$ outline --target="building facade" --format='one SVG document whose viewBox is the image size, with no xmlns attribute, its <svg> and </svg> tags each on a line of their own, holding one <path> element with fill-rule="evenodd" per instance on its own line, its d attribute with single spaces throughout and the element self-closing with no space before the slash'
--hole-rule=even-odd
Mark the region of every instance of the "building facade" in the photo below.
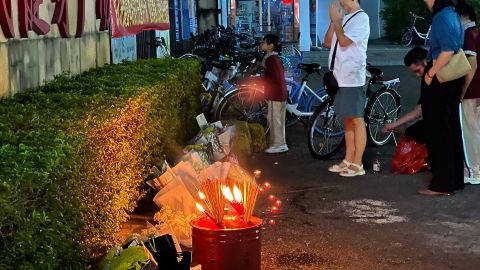
<svg viewBox="0 0 480 270">
<path fill-rule="evenodd" d="M 109 2 L 104 0 L 87 0 L 75 1 L 57 0 L 56 4 L 52 1 L 16 1 L 0 0 L 0 97 L 10 96 L 24 89 L 38 86 L 60 74 L 65 72 L 73 74 L 78 74 L 93 67 L 99 67 L 110 62 L 110 39 L 108 31 L 109 15 L 108 10 L 102 9 Z"/>
<path fill-rule="evenodd" d="M 248 32 L 260 35 L 269 32 L 274 32 L 281 36 L 283 42 L 294 42 L 299 41 L 301 50 L 307 51 L 314 47 L 321 47 L 323 41 L 324 35 L 328 28 L 330 22 L 329 17 L 329 6 L 332 0 L 222 0 L 231 3 L 221 6 L 222 9 L 227 9 L 226 15 L 229 16 L 229 26 L 233 26 L 240 32 Z M 366 1 L 362 1 L 362 7 L 370 18 L 371 34 L 370 39 L 376 39 L 383 37 L 383 22 L 380 16 L 384 3 L 380 0 L 370 0 Z"/>
</svg>

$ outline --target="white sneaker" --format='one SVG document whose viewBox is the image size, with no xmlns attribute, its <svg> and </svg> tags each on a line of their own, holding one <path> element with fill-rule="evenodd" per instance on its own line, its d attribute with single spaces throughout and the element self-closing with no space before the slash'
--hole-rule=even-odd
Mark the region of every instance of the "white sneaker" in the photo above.
<svg viewBox="0 0 480 270">
<path fill-rule="evenodd" d="M 265 150 L 265 153 L 273 154 L 276 153 L 280 153 L 287 152 L 289 150 L 286 144 L 283 145 L 275 147 L 270 147 Z"/>
</svg>

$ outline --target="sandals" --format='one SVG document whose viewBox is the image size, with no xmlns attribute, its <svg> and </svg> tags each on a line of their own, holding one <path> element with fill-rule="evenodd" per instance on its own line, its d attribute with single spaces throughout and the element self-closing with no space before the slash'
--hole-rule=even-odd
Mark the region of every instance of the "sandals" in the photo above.
<svg viewBox="0 0 480 270">
<path fill-rule="evenodd" d="M 343 160 L 340 164 L 336 164 L 332 166 L 327 170 L 334 173 L 340 173 L 348 170 L 348 167 L 353 163 L 346 161 L 348 160 Z M 343 163 L 347 165 L 345 166 L 341 166 L 339 165 Z"/>
<path fill-rule="evenodd" d="M 366 173 L 363 167 L 363 165 L 359 165 L 352 163 L 351 163 L 347 170 L 340 172 L 340 174 L 339 175 L 343 177 L 352 177 L 365 175 Z M 354 167 L 358 170 L 354 170 L 349 167 Z"/>
</svg>

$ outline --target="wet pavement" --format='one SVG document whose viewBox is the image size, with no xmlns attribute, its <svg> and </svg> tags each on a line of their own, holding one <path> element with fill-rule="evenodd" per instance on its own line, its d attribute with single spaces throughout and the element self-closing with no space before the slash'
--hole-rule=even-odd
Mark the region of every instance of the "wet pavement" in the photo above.
<svg viewBox="0 0 480 270">
<path fill-rule="evenodd" d="M 430 175 L 428 171 L 413 175 L 395 175 L 390 172 L 389 164 L 394 150 L 393 142 L 383 147 L 368 146 L 364 158 L 367 175 L 348 179 L 328 172 L 327 167 L 341 159 L 340 155 L 329 161 L 314 160 L 310 155 L 307 146 L 306 129 L 300 124 L 287 129 L 287 142 L 291 151 L 285 154 L 269 155 L 257 152 L 250 160 L 241 162 L 249 170 L 262 169 L 262 180 L 267 180 L 273 185 L 272 189 L 258 199 L 257 216 L 273 204 L 267 200 L 266 195 L 274 194 L 283 202 L 278 215 L 264 218 L 267 222 L 271 217 L 277 223 L 273 226 L 266 224 L 262 231 L 262 270 L 316 269 L 433 269 L 462 269 L 469 270 L 480 269 L 480 186 L 470 186 L 450 197 L 423 197 L 415 194 L 418 189 L 428 185 Z M 399 76 L 401 80 L 398 91 L 402 97 L 402 115 L 412 109 L 418 100 L 420 81 L 403 66 L 381 67 L 386 75 Z M 141 215 L 133 216 L 122 231 L 125 235 L 145 229 L 145 220 L 151 220 L 157 208 L 149 198 L 145 198 Z M 372 160 L 379 154 L 383 172 L 375 174 L 371 171 Z M 311 84 L 314 88 L 320 85 L 320 77 L 312 77 Z"/>
<path fill-rule="evenodd" d="M 288 153 L 272 155 L 258 153 L 246 163 L 248 168 L 262 170 L 262 179 L 270 182 L 274 188 L 265 195 L 272 193 L 284 202 L 280 213 L 274 217 L 275 225 L 266 225 L 263 231 L 262 269 L 467 269 L 480 269 L 480 186 L 470 186 L 450 197 L 425 197 L 416 195 L 417 189 L 425 187 L 428 183 L 430 175 L 427 170 L 414 175 L 395 175 L 390 172 L 389 164 L 394 150 L 393 142 L 383 147 L 367 147 L 364 160 L 368 175 L 354 178 L 343 178 L 327 171 L 328 166 L 342 159 L 340 155 L 329 161 L 314 160 L 310 155 L 307 146 L 306 130 L 299 124 L 287 129 L 287 142 L 290 149 Z M 402 81 L 398 89 L 402 97 L 402 113 L 407 112 L 415 106 L 418 98 L 419 80 L 407 71 L 405 67 L 382 67 L 386 75 L 399 75 Z M 372 160 L 379 154 L 382 167 L 382 173 L 372 173 Z M 263 194 L 258 211 L 265 210 L 270 203 Z M 316 78 L 311 84 L 320 84 Z"/>
</svg>

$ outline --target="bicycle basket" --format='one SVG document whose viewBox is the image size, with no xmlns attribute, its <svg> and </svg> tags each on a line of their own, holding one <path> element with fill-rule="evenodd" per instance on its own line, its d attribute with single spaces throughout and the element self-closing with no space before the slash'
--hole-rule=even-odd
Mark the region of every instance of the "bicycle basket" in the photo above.
<svg viewBox="0 0 480 270">
<path fill-rule="evenodd" d="M 303 62 L 303 55 L 301 56 L 295 56 L 289 57 L 292 67 L 290 71 L 293 77 L 300 77 L 302 74 L 302 70 L 301 70 L 297 68 L 298 64 L 304 63 Z"/>
</svg>

